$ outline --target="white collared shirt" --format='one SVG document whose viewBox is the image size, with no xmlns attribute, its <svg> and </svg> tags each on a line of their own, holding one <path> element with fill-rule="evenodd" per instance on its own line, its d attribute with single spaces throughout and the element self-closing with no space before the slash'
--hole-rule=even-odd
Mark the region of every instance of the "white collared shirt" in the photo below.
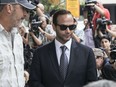
<svg viewBox="0 0 116 87">
<path fill-rule="evenodd" d="M 67 48 L 65 52 L 66 56 L 67 54 L 68 61 L 69 63 L 70 57 L 70 53 L 72 40 L 71 38 L 68 42 L 64 43 L 66 44 L 62 44 L 57 40 L 55 38 L 55 44 L 57 57 L 58 63 L 60 66 L 60 59 L 62 52 L 61 48 L 60 47 L 65 45 Z"/>
<path fill-rule="evenodd" d="M 24 77 L 24 63 L 23 50 L 23 46 L 22 39 L 16 28 L 11 31 L 12 32 L 7 32 L 1 24 L 0 25 L 0 87 L 24 87 L 25 82 Z"/>
</svg>

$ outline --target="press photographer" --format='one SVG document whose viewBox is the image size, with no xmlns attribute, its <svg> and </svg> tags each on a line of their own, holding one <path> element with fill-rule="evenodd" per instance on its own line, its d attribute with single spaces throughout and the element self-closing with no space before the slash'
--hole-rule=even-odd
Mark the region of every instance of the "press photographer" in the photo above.
<svg viewBox="0 0 116 87">
<path fill-rule="evenodd" d="M 38 37 L 39 36 L 39 32 L 38 27 L 41 27 L 42 21 L 38 20 L 40 21 L 38 21 L 34 19 L 33 19 L 31 23 L 31 27 L 29 31 L 29 32 L 33 32 L 35 35 L 36 36 Z"/>
<path fill-rule="evenodd" d="M 96 23 L 96 22 L 98 18 L 100 18 L 104 17 L 109 20 L 110 20 L 110 13 L 108 9 L 104 8 L 104 6 L 97 0 L 90 0 L 86 2 L 85 6 L 89 8 L 88 9 L 89 14 L 92 18 L 88 19 L 92 22 L 93 26 L 93 30 L 94 34 L 97 26 Z M 91 16 L 91 15 L 92 15 L 93 16 Z"/>
<path fill-rule="evenodd" d="M 94 0 L 88 0 L 90 1 L 86 1 L 85 4 L 84 11 L 88 12 L 87 13 L 87 17 L 90 28 L 93 29 L 93 25 L 92 21 L 95 10 L 93 4 L 96 4 L 98 2 Z"/>
<path fill-rule="evenodd" d="M 95 11 L 94 11 L 94 15 L 93 14 L 92 23 L 93 23 L 93 35 L 94 35 L 94 42 L 95 42 L 95 47 L 98 48 L 100 47 L 100 37 L 103 36 L 103 34 L 104 32 L 103 31 L 101 32 L 101 30 L 103 30 L 103 29 L 100 30 L 100 29 L 98 29 L 99 28 L 99 24 L 98 24 L 99 22 L 97 23 L 97 19 L 101 18 L 101 20 L 103 20 L 104 21 L 104 19 L 106 19 L 106 20 L 110 20 L 110 13 L 108 9 L 104 8 L 104 6 L 99 1 L 96 1 L 97 3 L 90 3 L 90 4 L 86 4 L 90 6 L 93 6 L 93 7 Z M 102 28 L 104 28 L 103 26 Z M 105 18 L 102 17 L 105 17 Z M 110 27 L 108 28 L 109 29 Z M 92 0 L 91 0 L 92 1 Z M 101 26 L 101 25 L 100 25 Z M 104 30 L 105 30 L 105 29 Z"/>
<path fill-rule="evenodd" d="M 100 32 L 101 30 L 101 33 L 105 34 L 109 33 L 106 31 L 107 27 L 105 26 L 108 26 L 112 24 L 112 21 L 108 19 L 107 19 L 104 17 L 100 18 L 98 18 L 96 22 L 97 24 L 97 28 Z"/>
<path fill-rule="evenodd" d="M 38 27 L 40 27 L 42 23 L 43 22 L 38 19 L 38 14 L 37 16 L 36 11 L 31 11 L 29 20 L 30 24 L 29 35 L 29 43 L 32 49 L 37 47 L 37 46 L 42 44 L 42 42 L 40 41 L 35 40 L 39 37 L 39 31 Z"/>
<path fill-rule="evenodd" d="M 52 25 L 50 25 L 47 18 L 43 16 L 41 16 L 37 18 L 39 19 L 39 20 L 37 24 L 35 23 L 37 22 L 35 22 L 31 24 L 32 27 L 30 28 L 33 28 L 31 33 L 30 31 L 30 34 L 32 37 L 34 44 L 33 43 L 32 48 L 37 48 L 39 46 L 46 44 L 54 39 L 56 34 L 55 33 L 55 32 L 52 27 Z"/>
</svg>

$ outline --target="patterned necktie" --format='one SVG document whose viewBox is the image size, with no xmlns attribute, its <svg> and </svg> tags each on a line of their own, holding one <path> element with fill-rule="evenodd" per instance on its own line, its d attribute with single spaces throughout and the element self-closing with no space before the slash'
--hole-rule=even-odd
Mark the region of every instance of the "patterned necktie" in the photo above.
<svg viewBox="0 0 116 87">
<path fill-rule="evenodd" d="M 65 52 L 67 48 L 66 46 L 62 46 L 60 47 L 62 50 L 62 52 L 60 60 L 60 69 L 61 75 L 63 78 L 63 80 L 65 80 L 66 72 L 67 74 L 68 63 L 68 59 L 65 53 Z"/>
</svg>

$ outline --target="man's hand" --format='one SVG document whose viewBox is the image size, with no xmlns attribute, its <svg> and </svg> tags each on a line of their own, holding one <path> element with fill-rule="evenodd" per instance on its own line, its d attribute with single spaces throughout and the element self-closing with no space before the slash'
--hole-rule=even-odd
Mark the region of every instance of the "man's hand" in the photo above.
<svg viewBox="0 0 116 87">
<path fill-rule="evenodd" d="M 34 34 L 33 32 L 29 32 L 29 33 L 32 37 Z"/>
<path fill-rule="evenodd" d="M 29 79 L 29 73 L 26 71 L 24 71 L 24 73 L 25 83 L 27 83 Z"/>
</svg>

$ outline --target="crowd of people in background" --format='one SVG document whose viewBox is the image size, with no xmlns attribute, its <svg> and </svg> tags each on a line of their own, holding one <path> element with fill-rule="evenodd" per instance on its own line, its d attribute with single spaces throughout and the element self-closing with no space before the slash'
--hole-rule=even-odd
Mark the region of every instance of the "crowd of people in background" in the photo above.
<svg viewBox="0 0 116 87">
<path fill-rule="evenodd" d="M 25 87 L 40 87 L 83 87 L 81 86 L 88 87 L 115 87 L 110 85 L 112 84 L 116 85 L 116 83 L 111 81 L 116 81 L 116 55 L 116 40 L 116 25 L 106 23 L 110 21 L 110 13 L 99 1 L 88 3 L 87 2 L 86 7 L 91 7 L 93 12 L 91 21 L 88 17 L 88 10 L 85 10 L 84 18 L 83 20 L 84 28 L 80 30 L 78 28 L 78 19 L 74 17 L 70 11 L 63 9 L 57 9 L 59 10 L 53 9 L 47 16 L 45 13 L 44 2 L 43 4 L 39 2 L 34 5 L 30 4 L 27 0 L 12 0 L 1 0 L 0 5 L 0 48 L 1 46 L 0 55 L 0 87 Z M 64 46 L 66 47 L 64 56 L 65 54 L 69 58 L 63 60 L 65 63 L 68 62 L 67 69 L 63 74 L 64 76 L 60 75 L 61 71 L 60 67 L 62 62 L 60 58 L 63 52 L 60 46 Z M 99 21 L 105 20 L 105 24 L 98 23 L 98 18 L 102 19 Z M 96 82 L 98 80 L 103 80 L 100 85 L 100 81 Z M 107 83 L 108 86 L 104 85 Z M 23 69 L 24 66 L 24 71 Z"/>
</svg>

